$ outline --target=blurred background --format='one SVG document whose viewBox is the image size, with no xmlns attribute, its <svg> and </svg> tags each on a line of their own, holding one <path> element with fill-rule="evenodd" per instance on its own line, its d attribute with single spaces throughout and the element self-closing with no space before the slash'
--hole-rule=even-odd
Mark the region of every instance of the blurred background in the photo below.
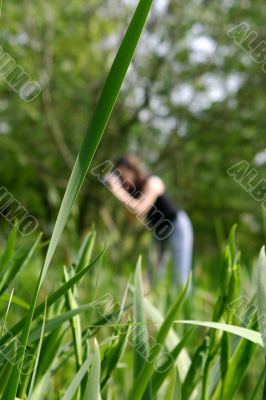
<svg viewBox="0 0 266 400">
<path fill-rule="evenodd" d="M 125 153 L 136 153 L 144 162 L 147 169 L 163 178 L 170 194 L 179 206 L 188 212 L 193 222 L 195 233 L 195 254 L 196 274 L 210 275 L 210 285 L 215 278 L 213 262 L 234 223 L 238 223 L 238 242 L 249 269 L 265 238 L 263 207 L 227 174 L 227 169 L 244 159 L 258 171 L 258 181 L 265 177 L 266 76 L 261 67 L 229 37 L 228 31 L 244 21 L 263 38 L 265 34 L 265 23 L 266 4 L 260 1 L 250 1 L 156 0 L 111 119 L 97 153 L 92 167 Z M 4 2 L 1 19 L 1 45 L 32 78 L 41 84 L 42 92 L 34 102 L 26 103 L 0 79 L 0 185 L 5 187 L 39 220 L 39 227 L 49 239 L 73 164 L 109 69 L 136 2 L 129 0 L 78 0 L 66 2 L 61 0 L 33 1 L 21 0 L 19 8 L 15 2 Z M 112 261 L 119 264 L 136 262 L 137 253 L 147 254 L 150 236 L 140 224 L 128 223 L 116 200 L 89 172 L 67 227 L 66 236 L 77 242 L 89 227 L 95 225 L 99 240 L 109 239 Z M 0 218 L 1 238 L 11 230 L 8 223 Z M 67 256 L 68 245 L 63 249 Z"/>
</svg>

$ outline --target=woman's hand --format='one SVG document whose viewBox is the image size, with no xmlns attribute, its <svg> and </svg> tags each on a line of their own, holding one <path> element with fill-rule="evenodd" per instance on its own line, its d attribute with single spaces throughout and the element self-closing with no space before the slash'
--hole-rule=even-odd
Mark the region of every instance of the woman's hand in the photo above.
<svg viewBox="0 0 266 400">
<path fill-rule="evenodd" d="M 106 178 L 106 182 L 108 185 L 110 189 L 114 194 L 119 191 L 122 187 L 119 177 L 117 175 L 110 173 Z"/>
<path fill-rule="evenodd" d="M 159 195 L 163 194 L 164 190 L 165 190 L 164 185 L 160 178 L 153 176 L 149 178 L 139 197 L 137 198 L 132 197 L 124 188 L 118 176 L 114 174 L 110 174 L 107 181 L 110 189 L 117 199 L 124 203 L 130 211 L 136 214 L 140 217 L 145 217 L 145 216 L 151 208 Z"/>
</svg>

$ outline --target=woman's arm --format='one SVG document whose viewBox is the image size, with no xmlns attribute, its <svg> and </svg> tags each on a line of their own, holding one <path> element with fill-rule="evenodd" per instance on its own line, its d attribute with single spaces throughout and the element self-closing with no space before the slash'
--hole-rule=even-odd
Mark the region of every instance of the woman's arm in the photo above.
<svg viewBox="0 0 266 400">
<path fill-rule="evenodd" d="M 159 195 L 163 194 L 165 189 L 164 185 L 162 181 L 159 177 L 155 176 L 151 176 L 147 181 L 139 197 L 137 198 L 132 197 L 122 186 L 119 177 L 113 176 L 108 177 L 108 183 L 111 190 L 114 195 L 123 203 L 134 213 L 140 215 L 138 216 L 144 217 L 148 212 L 153 205 Z"/>
</svg>

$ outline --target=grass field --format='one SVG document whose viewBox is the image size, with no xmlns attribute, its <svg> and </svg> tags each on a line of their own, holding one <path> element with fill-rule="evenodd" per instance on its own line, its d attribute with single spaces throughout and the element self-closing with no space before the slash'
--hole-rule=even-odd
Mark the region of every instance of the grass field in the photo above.
<svg viewBox="0 0 266 400">
<path fill-rule="evenodd" d="M 257 325 L 257 313 L 263 317 L 258 318 L 263 331 L 264 284 L 260 284 L 265 274 L 265 255 L 262 251 L 258 268 L 258 312 L 253 299 L 246 296 L 246 288 L 250 294 L 252 288 L 241 284 L 242 269 L 240 255 L 235 246 L 234 227 L 219 266 L 220 287 L 212 292 L 205 292 L 200 285 L 200 279 L 190 295 L 173 287 L 167 276 L 151 289 L 146 279 L 144 262 L 139 257 L 131 272 L 127 268 L 123 274 L 119 273 L 119 266 L 114 265 L 108 256 L 108 249 L 102 250 L 94 232 L 89 232 L 69 264 L 65 265 L 57 260 L 45 279 L 38 304 L 33 310 L 33 321 L 27 333 L 26 346 L 22 345 L 28 312 L 33 302 L 33 294 L 43 262 L 43 245 L 39 236 L 34 243 L 18 240 L 15 227 L 7 241 L 1 257 L 1 286 L 0 290 L 2 322 L 1 331 L 1 394 L 3 399 L 8 398 L 14 376 L 19 375 L 17 397 L 21 399 L 164 399 L 168 398 L 179 399 L 253 399 L 260 398 L 264 382 L 263 343 Z M 212 321 L 226 324 L 218 326 L 219 330 L 192 326 L 175 322 L 187 318 L 201 321 Z M 250 329 L 242 331 L 232 325 Z M 230 327 L 236 335 L 231 333 Z"/>
</svg>

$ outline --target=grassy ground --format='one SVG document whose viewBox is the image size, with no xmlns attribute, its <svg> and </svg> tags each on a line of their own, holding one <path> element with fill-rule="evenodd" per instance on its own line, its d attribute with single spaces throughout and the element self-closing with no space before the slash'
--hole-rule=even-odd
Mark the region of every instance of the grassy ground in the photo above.
<svg viewBox="0 0 266 400">
<path fill-rule="evenodd" d="M 108 248 L 94 264 L 86 270 L 86 266 L 101 252 L 102 247 L 94 232 L 89 232 L 79 249 L 61 247 L 58 252 L 41 289 L 38 304 L 43 305 L 31 324 L 25 352 L 24 362 L 17 395 L 22 399 L 94 398 L 111 399 L 164 399 L 168 398 L 197 399 L 216 399 L 220 398 L 253 399 L 254 392 L 262 370 L 264 374 L 263 351 L 252 342 L 220 331 L 174 323 L 175 320 L 185 319 L 205 321 L 212 320 L 257 328 L 254 311 L 244 323 L 243 319 L 247 311 L 247 305 L 237 302 L 234 307 L 229 304 L 247 294 L 250 301 L 256 290 L 246 272 L 247 267 L 241 264 L 232 236 L 220 260 L 207 263 L 195 262 L 193 291 L 190 295 L 173 286 L 167 272 L 164 279 L 151 285 L 147 278 L 146 259 L 122 266 L 112 261 L 112 247 Z M 5 384 L 1 387 L 2 398 L 6 398 L 14 370 L 20 370 L 19 358 L 20 336 L 25 316 L 32 300 L 35 286 L 43 263 L 43 244 L 30 241 L 21 241 L 14 229 L 2 250 L 1 265 L 1 301 L 2 331 L 0 342 L 2 352 L 1 363 L 1 380 L 5 375 Z M 160 353 L 171 354 L 171 361 L 165 372 L 160 370 Z M 74 282 L 67 291 L 64 285 L 72 278 Z M 258 385 L 259 397 L 262 389 L 262 380 Z M 215 283 L 210 290 L 211 281 Z M 45 308 L 45 301 L 48 297 L 48 302 Z M 167 271 L 171 271 L 170 263 Z"/>
</svg>

